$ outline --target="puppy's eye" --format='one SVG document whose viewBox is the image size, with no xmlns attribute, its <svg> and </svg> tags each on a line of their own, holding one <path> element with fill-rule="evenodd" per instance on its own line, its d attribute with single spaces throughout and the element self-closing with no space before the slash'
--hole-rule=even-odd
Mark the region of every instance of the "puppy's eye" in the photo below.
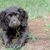
<svg viewBox="0 0 50 50">
<path fill-rule="evenodd" d="M 17 15 L 16 15 L 18 19 L 19 17 L 18 13 Z"/>
<path fill-rule="evenodd" d="M 15 16 L 18 14 L 14 13 Z"/>
</svg>

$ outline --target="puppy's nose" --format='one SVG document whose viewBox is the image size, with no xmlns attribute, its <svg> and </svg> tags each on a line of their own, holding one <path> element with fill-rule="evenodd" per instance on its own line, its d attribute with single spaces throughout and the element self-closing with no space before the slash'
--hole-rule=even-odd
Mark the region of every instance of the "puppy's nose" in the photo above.
<svg viewBox="0 0 50 50">
<path fill-rule="evenodd" d="M 17 19 L 16 21 L 14 18 L 13 23 L 14 26 L 19 26 L 20 25 L 20 21 Z"/>
<path fill-rule="evenodd" d="M 13 24 L 16 24 L 18 22 L 15 20 L 13 20 Z"/>
</svg>

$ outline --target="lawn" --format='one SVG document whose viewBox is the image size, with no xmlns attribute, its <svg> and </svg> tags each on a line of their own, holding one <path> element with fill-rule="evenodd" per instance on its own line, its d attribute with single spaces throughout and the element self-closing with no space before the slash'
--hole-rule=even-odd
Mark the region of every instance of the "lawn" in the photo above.
<svg viewBox="0 0 50 50">
<path fill-rule="evenodd" d="M 50 0 L 0 0 L 0 11 L 3 10 L 8 7 L 12 6 L 16 6 L 24 8 L 28 13 L 29 17 L 29 19 L 33 19 L 38 17 L 39 16 L 46 15 L 49 11 L 50 13 Z"/>
</svg>

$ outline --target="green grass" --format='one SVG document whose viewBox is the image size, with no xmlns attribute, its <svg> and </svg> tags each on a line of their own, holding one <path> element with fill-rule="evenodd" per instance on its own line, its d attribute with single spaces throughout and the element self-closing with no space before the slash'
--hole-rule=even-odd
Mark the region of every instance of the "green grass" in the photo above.
<svg viewBox="0 0 50 50">
<path fill-rule="evenodd" d="M 10 6 L 18 6 L 23 8 L 28 12 L 29 18 L 29 19 L 33 19 L 38 17 L 36 16 L 41 16 L 47 14 L 45 13 L 50 12 L 50 0 L 0 0 L 0 11 Z"/>
</svg>

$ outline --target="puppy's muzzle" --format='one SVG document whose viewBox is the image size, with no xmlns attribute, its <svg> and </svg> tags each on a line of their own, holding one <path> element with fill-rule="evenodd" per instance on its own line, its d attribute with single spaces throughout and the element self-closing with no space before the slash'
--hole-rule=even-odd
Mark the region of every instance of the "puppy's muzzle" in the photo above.
<svg viewBox="0 0 50 50">
<path fill-rule="evenodd" d="M 18 17 L 12 17 L 10 23 L 9 22 L 9 27 L 10 27 L 14 28 L 19 26 L 20 25 L 20 21 L 16 18 Z"/>
</svg>

